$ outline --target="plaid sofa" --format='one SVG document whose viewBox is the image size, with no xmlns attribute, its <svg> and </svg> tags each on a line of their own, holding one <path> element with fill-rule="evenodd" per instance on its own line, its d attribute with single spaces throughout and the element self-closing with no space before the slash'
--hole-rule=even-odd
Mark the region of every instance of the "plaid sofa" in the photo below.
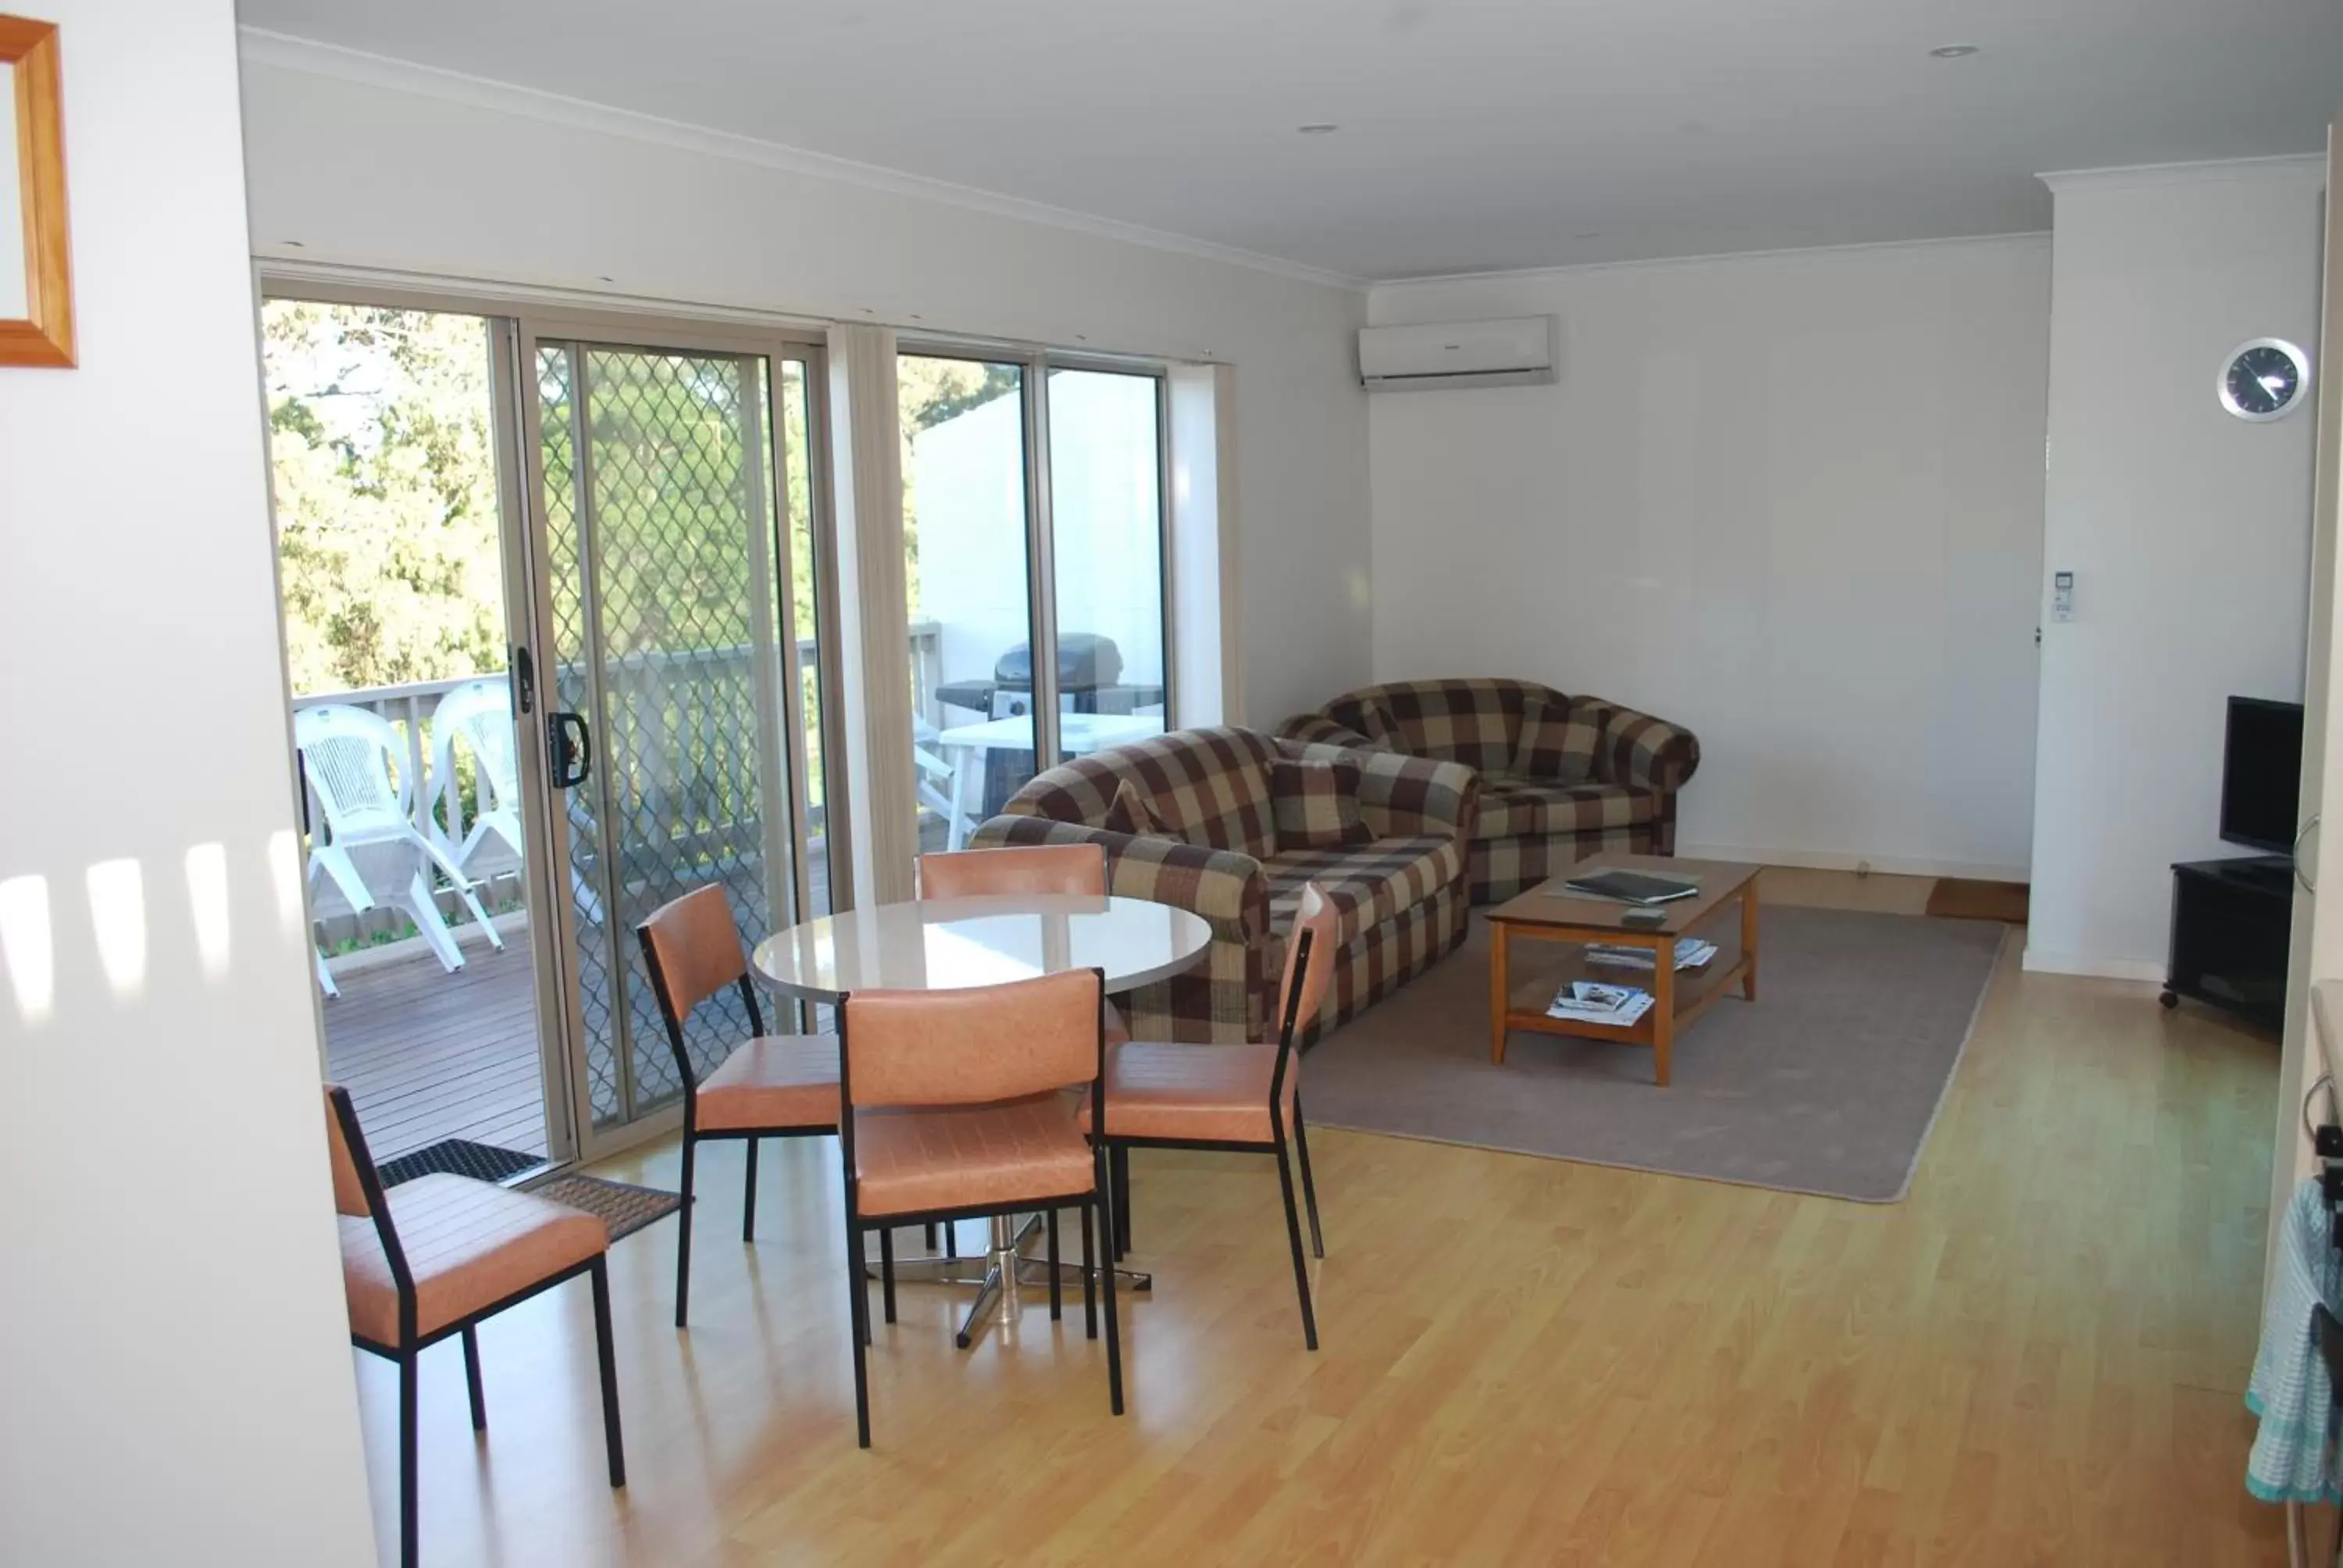
<svg viewBox="0 0 2343 1568">
<path fill-rule="evenodd" d="M 1472 903 L 1500 902 L 1561 872 L 1582 859 L 1606 849 L 1665 855 L 1674 853 L 1677 793 L 1699 766 L 1699 743 L 1690 731 L 1599 698 L 1568 696 L 1537 683 L 1495 678 L 1399 682 L 1361 689 L 1282 724 L 1279 733 L 1291 740 L 1383 752 L 1392 747 L 1369 738 L 1369 708 L 1379 708 L 1395 722 L 1405 755 L 1463 764 L 1483 779 L 1478 817 L 1468 845 L 1468 880 Z M 1527 703 L 1538 699 L 1594 727 L 1593 779 L 1576 784 L 1518 771 L 1517 749 Z"/>
<path fill-rule="evenodd" d="M 1089 840 L 1105 848 L 1111 892 L 1188 909 L 1211 922 L 1212 940 L 1204 959 L 1186 972 L 1132 993 L 1121 1005 L 1134 1036 L 1142 1039 L 1226 1043 L 1269 1039 L 1286 936 L 1305 882 L 1324 887 L 1340 917 L 1343 945 L 1312 1038 L 1327 1031 L 1403 984 L 1463 941 L 1469 908 L 1464 879 L 1468 837 L 1480 784 L 1472 769 L 1439 760 L 1283 741 L 1262 731 L 1218 727 L 1174 732 L 1078 759 L 1036 776 L 971 836 L 973 847 Z M 1354 848 L 1280 852 L 1272 817 L 1269 764 L 1277 758 L 1350 760 L 1362 766 L 1357 804 L 1375 840 Z M 1175 837 L 1119 833 L 1101 826 L 1121 782 L 1131 780 Z"/>
</svg>

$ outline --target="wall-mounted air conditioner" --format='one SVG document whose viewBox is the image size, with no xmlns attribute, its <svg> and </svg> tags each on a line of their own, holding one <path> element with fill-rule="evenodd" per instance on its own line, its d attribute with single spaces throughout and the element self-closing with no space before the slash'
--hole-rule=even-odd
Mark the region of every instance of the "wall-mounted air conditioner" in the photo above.
<svg viewBox="0 0 2343 1568">
<path fill-rule="evenodd" d="M 1519 318 L 1371 327 L 1359 332 L 1360 377 L 1367 391 L 1381 391 L 1551 384 L 1558 379 L 1559 347 L 1558 318 L 1551 315 Z"/>
</svg>

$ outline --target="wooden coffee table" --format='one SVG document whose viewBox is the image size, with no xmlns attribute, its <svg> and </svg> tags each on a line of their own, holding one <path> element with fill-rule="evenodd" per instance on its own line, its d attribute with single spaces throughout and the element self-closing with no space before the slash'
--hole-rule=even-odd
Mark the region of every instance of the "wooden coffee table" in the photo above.
<svg viewBox="0 0 2343 1568">
<path fill-rule="evenodd" d="M 1522 1029 L 1648 1046 L 1654 1052 L 1656 1083 L 1669 1084 L 1674 1036 L 1737 980 L 1745 1000 L 1756 999 L 1758 930 L 1757 865 L 1605 852 L 1573 866 L 1568 877 L 1605 869 L 1634 870 L 1698 881 L 1698 894 L 1664 905 L 1665 924 L 1639 930 L 1621 923 L 1631 906 L 1565 894 L 1559 877 L 1485 912 L 1492 930 L 1491 992 L 1493 1062 L 1503 1064 L 1509 1030 Z M 1552 1018 L 1545 1010 L 1563 985 L 1577 979 L 1647 987 L 1654 1003 L 1634 1025 L 1624 1027 Z M 1738 952 L 1724 940 L 1708 965 L 1679 974 L 1674 967 L 1676 941 L 1708 923 L 1733 902 L 1740 906 Z M 1509 950 L 1514 940 L 1534 940 L 1570 950 L 1516 990 Z M 1653 950 L 1654 972 L 1588 963 L 1583 946 L 1596 942 Z"/>
</svg>

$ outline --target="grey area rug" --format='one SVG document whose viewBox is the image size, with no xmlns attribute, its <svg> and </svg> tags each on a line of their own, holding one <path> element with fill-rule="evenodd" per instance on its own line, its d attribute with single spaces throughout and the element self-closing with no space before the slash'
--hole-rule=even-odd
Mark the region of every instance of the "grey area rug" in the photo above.
<svg viewBox="0 0 2343 1568">
<path fill-rule="evenodd" d="M 1489 1061 L 1488 926 L 1475 915 L 1467 944 L 1437 967 L 1328 1038 L 1307 1056 L 1302 1084 L 1311 1123 L 1880 1203 L 1903 1198 L 1986 993 L 2006 927 L 1995 923 L 1771 905 L 1762 911 L 1758 1001 L 1745 1004 L 1734 986 L 1674 1040 L 1671 1088 L 1655 1087 L 1647 1048 L 1515 1030 L 1503 1068 Z M 1513 974 L 1528 976 L 1540 960 L 1539 944 L 1516 942 Z M 1728 917 L 1705 933 L 1721 940 L 1738 923 Z"/>
</svg>

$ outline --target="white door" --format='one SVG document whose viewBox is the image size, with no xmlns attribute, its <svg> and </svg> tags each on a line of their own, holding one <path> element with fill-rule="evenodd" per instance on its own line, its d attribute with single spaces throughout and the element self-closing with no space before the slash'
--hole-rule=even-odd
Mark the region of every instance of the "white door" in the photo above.
<svg viewBox="0 0 2343 1568">
<path fill-rule="evenodd" d="M 2337 722 L 2334 704 L 2343 700 L 2343 682 L 2335 678 L 2338 527 L 2338 467 L 2343 461 L 2343 206 L 2337 200 L 2338 164 L 2343 156 L 2343 117 L 2338 119 L 2329 137 L 2322 345 L 2316 363 L 2318 433 L 2299 823 L 2277 1140 L 2274 1152 L 2269 1255 L 2275 1257 L 2278 1228 L 2295 1187 L 2312 1169 L 2312 1151 L 2302 1130 L 2304 1100 L 2323 1071 L 2308 1005 L 2309 985 L 2314 979 L 2343 978 L 2343 758 L 2331 749 L 2343 744 L 2343 722 Z"/>
</svg>

